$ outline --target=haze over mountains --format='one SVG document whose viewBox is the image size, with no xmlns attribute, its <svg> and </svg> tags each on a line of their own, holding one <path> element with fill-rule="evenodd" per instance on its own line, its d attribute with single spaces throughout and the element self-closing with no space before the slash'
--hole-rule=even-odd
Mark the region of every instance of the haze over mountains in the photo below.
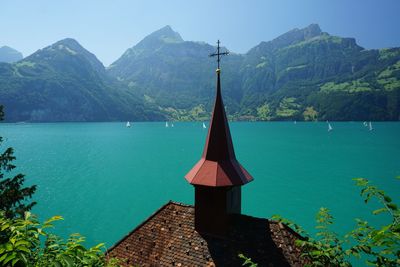
<svg viewBox="0 0 400 267">
<path fill-rule="evenodd" d="M 23 57 L 22 53 L 10 47 L 6 46 L 2 46 L 1 48 L 0 46 L 0 62 L 12 63 L 18 61 L 22 59 Z"/>
<path fill-rule="evenodd" d="M 184 41 L 179 34 L 167 26 L 151 34 L 129 49 L 117 60 L 106 69 L 98 59 L 72 39 L 64 39 L 33 54 L 15 63 L 0 63 L 0 103 L 5 105 L 7 121 L 95 121 L 128 120 L 204 120 L 209 116 L 215 89 L 215 60 L 207 56 L 215 50 L 215 46 L 202 42 Z M 230 118 L 244 120 L 400 120 L 400 48 L 366 50 L 359 46 L 353 38 L 342 38 L 322 32 L 318 25 L 313 24 L 303 29 L 294 29 L 269 42 L 262 42 L 244 54 L 232 53 L 222 59 L 222 86 L 226 108 Z"/>
</svg>

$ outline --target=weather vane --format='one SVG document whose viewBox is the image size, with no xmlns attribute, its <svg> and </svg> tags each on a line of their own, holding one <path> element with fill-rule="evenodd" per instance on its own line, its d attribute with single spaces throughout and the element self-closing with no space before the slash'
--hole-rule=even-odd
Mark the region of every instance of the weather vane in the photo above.
<svg viewBox="0 0 400 267">
<path fill-rule="evenodd" d="M 220 52 L 220 42 L 218 39 L 217 44 L 217 49 L 216 53 L 213 53 L 208 56 L 211 57 L 217 56 L 218 70 L 220 69 L 220 64 L 221 56 L 225 55 L 229 55 L 229 51 L 224 52 Z"/>
</svg>

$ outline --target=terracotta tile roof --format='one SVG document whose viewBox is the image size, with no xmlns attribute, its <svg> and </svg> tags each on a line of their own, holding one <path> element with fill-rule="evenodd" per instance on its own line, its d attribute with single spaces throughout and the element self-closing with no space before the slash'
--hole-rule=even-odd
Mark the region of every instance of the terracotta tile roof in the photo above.
<svg viewBox="0 0 400 267">
<path fill-rule="evenodd" d="M 107 255 L 125 260 L 124 266 L 242 266 L 242 260 L 238 258 L 238 254 L 242 253 L 250 258 L 260 266 L 303 266 L 305 262 L 300 259 L 300 249 L 294 245 L 295 240 L 302 237 L 283 224 L 273 221 L 242 215 L 232 215 L 232 225 L 228 235 L 223 237 L 201 234 L 194 230 L 194 206 L 170 202 L 163 206 L 151 216 L 108 250 Z"/>
</svg>

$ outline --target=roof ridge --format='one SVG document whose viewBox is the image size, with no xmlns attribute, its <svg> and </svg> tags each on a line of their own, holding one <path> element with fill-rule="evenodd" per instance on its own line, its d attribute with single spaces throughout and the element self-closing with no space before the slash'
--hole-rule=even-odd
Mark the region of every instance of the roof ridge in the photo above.
<svg viewBox="0 0 400 267">
<path fill-rule="evenodd" d="M 107 254 L 113 249 L 117 246 L 127 238 L 133 233 L 139 229 L 149 221 L 153 218 L 160 212 L 164 209 L 171 204 L 179 204 L 177 203 L 176 203 L 171 200 L 170 200 L 165 204 L 163 205 L 152 214 L 145 220 L 134 228 L 134 229 L 129 232 L 113 245 L 108 249 L 106 250 L 105 254 Z"/>
<path fill-rule="evenodd" d="M 173 204 L 178 205 L 184 207 L 195 207 L 192 205 L 183 203 L 171 200 L 165 205 L 169 204 Z"/>
</svg>

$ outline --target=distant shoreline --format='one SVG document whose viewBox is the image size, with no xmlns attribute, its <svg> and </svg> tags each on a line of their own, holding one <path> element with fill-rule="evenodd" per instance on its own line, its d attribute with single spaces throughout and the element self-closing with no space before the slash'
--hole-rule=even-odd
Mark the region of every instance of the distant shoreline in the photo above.
<svg viewBox="0 0 400 267">
<path fill-rule="evenodd" d="M 21 121 L 16 122 L 12 121 L 6 121 L 0 122 L 3 124 L 20 124 L 22 125 L 26 124 L 57 123 L 125 123 L 128 121 L 124 121 L 119 121 Z M 260 122 L 271 123 L 276 122 L 280 123 L 284 122 L 293 123 L 319 123 L 321 122 L 326 124 L 326 120 L 307 121 L 301 120 L 272 120 L 268 121 L 262 120 L 229 120 L 229 122 Z M 135 123 L 165 123 L 166 121 L 170 122 L 185 123 L 196 123 L 209 122 L 209 120 L 194 120 L 190 121 L 186 120 L 174 120 L 152 121 L 136 121 L 132 120 L 128 122 Z M 378 121 L 370 120 L 327 120 L 330 122 L 361 122 L 359 123 L 366 122 L 372 121 L 370 122 L 400 122 L 400 120 L 376 120 Z"/>
</svg>

